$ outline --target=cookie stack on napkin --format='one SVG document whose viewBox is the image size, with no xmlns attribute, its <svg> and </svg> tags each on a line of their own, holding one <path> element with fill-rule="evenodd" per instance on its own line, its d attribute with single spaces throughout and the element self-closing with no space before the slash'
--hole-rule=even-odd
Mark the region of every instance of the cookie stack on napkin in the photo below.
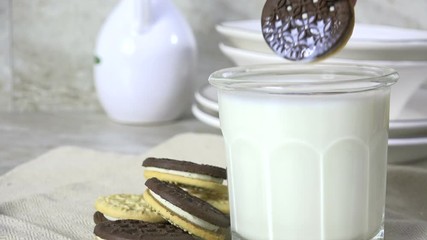
<svg viewBox="0 0 427 240">
<path fill-rule="evenodd" d="M 94 233 L 98 239 L 193 239 L 193 237 L 205 239 L 225 239 L 228 234 L 230 225 L 227 186 L 223 183 L 226 179 L 226 169 L 214 166 L 198 164 L 192 162 L 160 158 L 147 158 L 143 163 L 147 189 L 143 194 L 118 194 L 99 197 L 94 204 L 97 211 L 94 215 L 95 228 Z"/>
</svg>

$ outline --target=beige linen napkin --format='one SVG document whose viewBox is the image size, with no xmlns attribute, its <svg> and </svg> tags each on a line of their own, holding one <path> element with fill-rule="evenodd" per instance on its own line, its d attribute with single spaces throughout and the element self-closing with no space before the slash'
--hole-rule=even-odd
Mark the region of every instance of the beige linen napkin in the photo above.
<svg viewBox="0 0 427 240">
<path fill-rule="evenodd" d="M 14 169 L 0 178 L 0 239 L 44 239 L 48 240 L 67 239 L 93 239 L 92 233 L 94 225 L 92 218 L 94 211 L 94 202 L 97 196 L 118 193 L 141 193 L 145 190 L 142 165 L 142 161 L 148 156 L 177 158 L 197 162 L 225 166 L 223 143 L 221 137 L 214 135 L 189 133 L 176 136 L 142 155 L 123 155 L 73 147 L 63 147 L 55 149 L 33 160 Z"/>
<path fill-rule="evenodd" d="M 62 147 L 51 151 L 33 160 L 14 169 L 0 178 L 0 239 L 93 239 L 93 225 L 92 216 L 95 210 L 93 206 L 95 198 L 101 195 L 117 193 L 142 193 L 145 188 L 144 184 L 143 171 L 141 165 L 146 156 L 168 157 L 182 159 L 221 166 L 225 166 L 223 142 L 221 136 L 204 134 L 193 134 L 189 133 L 176 136 L 142 155 L 127 155 L 96 151 L 73 147 Z M 418 240 L 427 239 L 427 194 L 426 190 L 427 176 L 427 170 L 402 166 L 391 166 L 388 172 L 388 190 L 386 224 L 386 236 L 388 240 Z"/>
<path fill-rule="evenodd" d="M 388 167 L 388 173 L 386 207 L 385 235 L 387 240 L 427 240 L 427 169 L 405 166 L 399 166 L 395 165 Z"/>
</svg>

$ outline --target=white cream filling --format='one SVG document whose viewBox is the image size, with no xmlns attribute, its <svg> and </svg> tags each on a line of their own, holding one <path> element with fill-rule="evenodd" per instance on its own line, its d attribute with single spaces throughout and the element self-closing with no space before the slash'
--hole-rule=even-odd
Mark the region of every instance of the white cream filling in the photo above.
<svg viewBox="0 0 427 240">
<path fill-rule="evenodd" d="M 112 221 L 121 220 L 118 218 L 112 217 L 104 214 L 104 216 L 107 220 Z"/>
<path fill-rule="evenodd" d="M 149 189 L 149 193 L 160 203 L 171 211 L 184 218 L 190 222 L 203 228 L 212 231 L 216 231 L 220 228 L 219 227 L 206 221 L 199 218 L 174 205 L 167 201 L 157 194 L 150 190 Z"/>
<path fill-rule="evenodd" d="M 154 167 L 146 167 L 144 168 L 148 171 L 153 171 L 170 174 L 177 175 L 190 178 L 194 178 L 204 180 L 215 182 L 221 184 L 223 181 L 223 179 L 219 178 L 217 178 L 207 175 L 195 173 L 181 171 L 166 169 Z"/>
</svg>

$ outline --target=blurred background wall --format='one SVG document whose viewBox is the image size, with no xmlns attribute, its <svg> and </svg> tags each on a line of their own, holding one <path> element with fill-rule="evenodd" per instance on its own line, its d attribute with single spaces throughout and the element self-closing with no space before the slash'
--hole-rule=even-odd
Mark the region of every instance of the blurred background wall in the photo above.
<svg viewBox="0 0 427 240">
<path fill-rule="evenodd" d="M 119 0 L 0 0 L 0 110 L 13 111 L 101 111 L 94 88 L 92 71 L 94 46 L 97 34 L 104 20 Z M 182 12 L 192 27 L 197 40 L 199 56 L 195 87 L 204 84 L 212 71 L 233 65 L 218 50 L 219 37 L 214 28 L 215 25 L 223 21 L 259 18 L 264 1 L 258 0 L 172 0 Z M 356 22 L 383 24 L 427 30 L 427 0 L 359 0 L 356 9 Z M 13 78 L 8 70 L 8 66 L 12 66 Z M 9 51 L 14 57 L 10 63 Z"/>
</svg>

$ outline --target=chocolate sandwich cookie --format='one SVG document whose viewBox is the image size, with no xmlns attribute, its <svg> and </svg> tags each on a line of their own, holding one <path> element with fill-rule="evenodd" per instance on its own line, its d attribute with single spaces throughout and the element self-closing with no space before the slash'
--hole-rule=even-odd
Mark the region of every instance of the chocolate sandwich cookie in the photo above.
<svg viewBox="0 0 427 240">
<path fill-rule="evenodd" d="M 147 190 L 144 193 L 144 197 L 149 205 L 164 218 L 174 225 L 179 227 L 190 233 L 203 239 L 224 239 L 226 235 L 227 229 L 230 225 L 230 219 L 222 212 L 206 202 L 198 198 L 191 195 L 176 185 L 159 180 L 155 178 L 151 178 L 146 181 Z"/>
<path fill-rule="evenodd" d="M 189 234 L 178 228 L 174 226 L 169 223 L 148 223 L 143 221 L 133 220 L 118 220 L 116 221 L 108 221 L 102 222 L 96 225 L 94 229 L 94 233 L 97 239 L 114 240 L 194 240 L 194 238 Z"/>
<path fill-rule="evenodd" d="M 188 188 L 184 189 L 186 191 L 190 194 L 203 200 L 207 202 L 224 213 L 228 215 L 230 214 L 229 200 L 228 193 L 217 193 L 208 191 L 204 191 L 200 189 Z"/>
<path fill-rule="evenodd" d="M 225 193 L 227 192 L 227 186 L 222 183 L 227 178 L 226 169 L 219 167 L 209 165 L 193 163 L 193 162 L 169 159 L 165 158 L 146 158 L 142 164 L 145 168 L 144 175 L 147 179 L 155 177 L 163 181 L 171 182 L 176 184 L 183 185 L 190 187 L 208 189 L 216 192 Z"/>
<path fill-rule="evenodd" d="M 104 214 L 98 211 L 96 211 L 93 216 L 94 223 L 97 224 L 102 223 L 100 222 L 110 221 L 103 215 Z"/>
<path fill-rule="evenodd" d="M 351 36 L 354 26 L 354 0 L 267 0 L 263 8 L 261 22 L 262 31 L 265 41 L 275 53 L 284 58 L 295 61 L 313 61 L 325 58 L 341 49 L 347 42 Z"/>
<path fill-rule="evenodd" d="M 101 221 L 106 219 L 112 221 L 122 219 L 126 219 L 141 220 L 149 222 L 165 222 L 165 220 L 160 216 L 157 213 L 153 212 L 146 202 L 141 194 L 112 194 L 114 195 L 104 196 L 98 197 L 95 203 L 95 207 L 99 214 L 95 213 L 94 221 Z"/>
</svg>

